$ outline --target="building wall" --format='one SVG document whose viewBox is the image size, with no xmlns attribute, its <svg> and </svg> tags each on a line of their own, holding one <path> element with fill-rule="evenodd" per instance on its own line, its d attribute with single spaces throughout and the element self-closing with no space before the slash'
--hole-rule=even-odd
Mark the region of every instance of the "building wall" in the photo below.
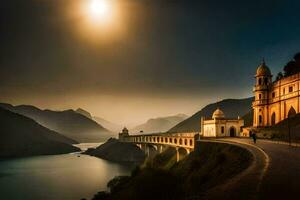
<svg viewBox="0 0 300 200">
<path fill-rule="evenodd" d="M 230 137 L 230 129 L 233 127 L 235 131 L 235 136 L 242 136 L 240 135 L 241 131 L 241 127 L 244 126 L 244 120 L 240 119 L 235 120 L 225 119 L 222 119 L 218 120 L 205 120 L 203 124 L 204 124 L 203 131 L 204 131 L 203 136 L 206 137 Z M 222 134 L 222 127 L 224 127 L 224 131 Z"/>
<path fill-rule="evenodd" d="M 204 120 L 204 124 L 203 131 L 204 131 L 203 136 L 206 137 L 216 137 L 216 125 L 214 121 L 215 120 L 206 120 L 205 122 Z"/>
<path fill-rule="evenodd" d="M 262 126 L 270 126 L 273 124 L 274 120 L 272 120 L 272 114 L 275 114 L 275 124 L 287 118 L 290 110 L 292 107 L 298 114 L 300 111 L 300 105 L 299 107 L 300 99 L 300 73 L 293 75 L 272 83 L 269 85 L 267 90 L 262 90 L 257 86 L 254 87 L 256 88 L 255 95 L 255 100 L 253 104 L 254 113 L 253 126 L 257 127 Z M 262 117 L 262 124 L 259 123 L 259 118 L 260 114 Z M 259 94 L 261 94 L 261 98 L 259 98 Z"/>
</svg>

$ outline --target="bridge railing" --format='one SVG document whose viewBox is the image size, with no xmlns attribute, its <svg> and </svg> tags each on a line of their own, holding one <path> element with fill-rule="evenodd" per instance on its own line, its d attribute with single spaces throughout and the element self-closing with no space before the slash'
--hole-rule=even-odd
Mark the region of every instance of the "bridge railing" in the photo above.
<svg viewBox="0 0 300 200">
<path fill-rule="evenodd" d="M 151 134 L 143 135 L 139 135 L 127 136 L 123 138 L 123 142 L 128 142 L 140 144 L 144 143 L 151 144 L 159 144 L 173 146 L 177 146 L 189 148 L 194 148 L 195 142 L 195 135 L 198 133 L 192 132 L 189 133 L 176 133 L 159 135 L 154 134 L 150 135 Z"/>
</svg>

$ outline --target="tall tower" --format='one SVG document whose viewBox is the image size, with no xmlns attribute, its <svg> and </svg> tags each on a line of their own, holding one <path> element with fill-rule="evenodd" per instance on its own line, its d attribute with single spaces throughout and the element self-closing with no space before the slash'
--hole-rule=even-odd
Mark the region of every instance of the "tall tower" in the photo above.
<svg viewBox="0 0 300 200">
<path fill-rule="evenodd" d="M 255 77 L 256 81 L 253 90 L 255 97 L 255 99 L 252 106 L 253 108 L 253 126 L 256 127 L 261 127 L 268 126 L 270 125 L 269 118 L 268 106 L 269 98 L 269 90 L 272 84 L 272 75 L 270 70 L 266 65 L 265 61 L 263 60 L 261 64 L 257 68 Z"/>
</svg>

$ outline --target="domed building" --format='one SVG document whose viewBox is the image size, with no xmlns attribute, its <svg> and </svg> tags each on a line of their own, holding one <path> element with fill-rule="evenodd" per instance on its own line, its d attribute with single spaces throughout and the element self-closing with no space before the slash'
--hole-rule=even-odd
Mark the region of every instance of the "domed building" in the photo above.
<svg viewBox="0 0 300 200">
<path fill-rule="evenodd" d="M 300 73 L 293 74 L 289 76 L 284 77 L 273 82 L 272 79 L 272 75 L 270 70 L 264 61 L 258 66 L 256 72 L 255 79 L 255 84 L 253 90 L 255 99 L 252 105 L 253 109 L 253 127 L 265 127 L 274 125 L 282 120 L 294 115 L 300 112 Z"/>
<path fill-rule="evenodd" d="M 224 112 L 221 109 L 217 108 L 213 113 L 211 119 L 207 119 L 201 118 L 201 131 L 200 135 L 204 137 L 230 137 L 241 136 L 241 129 L 244 125 L 244 120 L 238 117 L 235 119 L 226 119 Z"/>
</svg>

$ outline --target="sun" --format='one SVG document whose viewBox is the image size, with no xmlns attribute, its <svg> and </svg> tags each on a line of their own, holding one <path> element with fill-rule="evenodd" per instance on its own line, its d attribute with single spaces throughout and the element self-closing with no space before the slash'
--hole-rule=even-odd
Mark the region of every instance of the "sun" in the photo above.
<svg viewBox="0 0 300 200">
<path fill-rule="evenodd" d="M 93 21 L 102 22 L 106 22 L 110 20 L 111 20 L 112 14 L 112 6 L 110 1 L 108 0 L 90 0 L 89 3 L 88 8 L 88 12 L 90 17 Z"/>
<path fill-rule="evenodd" d="M 90 9 L 91 15 L 95 16 L 96 17 L 104 17 L 108 15 L 109 11 L 109 2 L 108 4 L 107 0 L 91 0 L 90 5 Z"/>
</svg>

